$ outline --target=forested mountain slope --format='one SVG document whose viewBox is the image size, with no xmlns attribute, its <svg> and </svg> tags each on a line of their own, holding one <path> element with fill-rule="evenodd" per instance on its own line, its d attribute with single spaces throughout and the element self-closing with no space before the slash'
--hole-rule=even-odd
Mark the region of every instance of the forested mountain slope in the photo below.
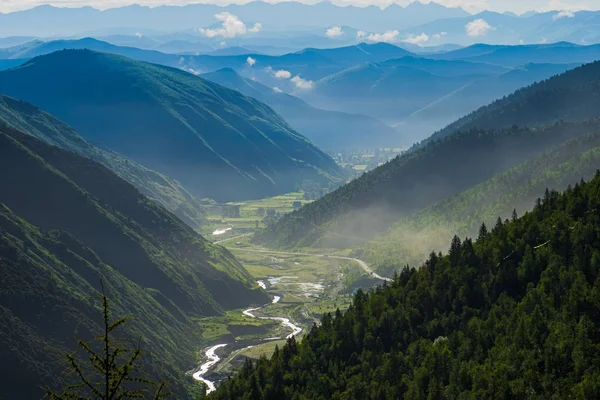
<svg viewBox="0 0 600 400">
<path fill-rule="evenodd" d="M 415 151 L 402 155 L 382 166 L 365 174 L 341 188 L 294 212 L 284 216 L 278 222 L 255 235 L 253 241 L 284 247 L 304 246 L 349 247 L 366 242 L 374 236 L 383 233 L 396 221 L 455 194 L 459 193 L 570 139 L 586 134 L 597 127 L 597 122 L 592 121 L 582 124 L 556 124 L 549 127 L 532 129 L 515 127 L 502 130 L 482 130 L 476 129 L 460 132 L 438 141 L 434 141 Z"/>
<path fill-rule="evenodd" d="M 336 151 L 344 149 L 382 147 L 396 147 L 407 146 L 411 144 L 399 133 L 388 125 L 374 118 L 359 114 L 352 114 L 315 108 L 299 98 L 266 86 L 258 82 L 241 76 L 231 69 L 226 68 L 201 76 L 229 88 L 237 90 L 246 95 L 266 103 L 284 117 L 294 128 L 307 137 L 320 148 L 327 150 Z"/>
<path fill-rule="evenodd" d="M 83 50 L 65 50 L 36 58 L 17 68 L 0 72 L 0 92 L 31 102 L 70 124 L 89 140 L 106 146 L 150 168 L 176 179 L 195 196 L 213 198 L 220 201 L 261 197 L 292 191 L 298 182 L 309 179 L 326 183 L 342 179 L 342 173 L 333 160 L 292 129 L 282 118 L 266 105 L 239 93 L 180 70 L 136 61 L 119 56 Z M 228 185 L 214 185 L 225 181 Z"/>
<path fill-rule="evenodd" d="M 534 64 L 530 63 L 514 69 L 500 75 L 484 77 L 473 82 L 448 95 L 436 100 L 412 114 L 394 126 L 398 131 L 409 132 L 414 144 L 427 138 L 433 133 L 443 128 L 478 109 L 482 106 L 511 94 L 516 90 L 565 72 L 582 64 Z"/>
<path fill-rule="evenodd" d="M 193 228 L 198 229 L 206 222 L 205 213 L 201 203 L 176 181 L 157 172 L 144 167 L 113 152 L 92 145 L 84 139 L 72 128 L 47 113 L 28 103 L 5 96 L 0 95 L 0 124 L 11 127 L 31 135 L 49 144 L 81 154 L 109 168 L 118 175 L 132 184 L 146 196 L 164 206 Z"/>
<path fill-rule="evenodd" d="M 457 131 L 478 127 L 484 129 L 509 127 L 514 124 L 522 126 L 546 124 L 561 120 L 570 121 L 578 121 L 598 116 L 600 97 L 600 62 L 594 62 L 566 72 L 559 75 L 521 89 L 510 95 L 481 108 L 459 120 L 431 136 L 427 141 L 443 138 Z"/>
<path fill-rule="evenodd" d="M 594 63 L 576 69 L 531 87 L 542 85 L 550 89 L 543 91 L 533 91 L 531 97 L 526 96 L 530 89 L 524 89 L 475 113 L 483 123 L 468 124 L 469 116 L 447 129 L 446 136 L 439 135 L 404 154 L 301 209 L 284 217 L 255 237 L 254 241 L 281 246 L 312 246 L 326 234 L 339 240 L 329 241 L 326 245 L 341 245 L 345 247 L 369 240 L 373 235 L 382 233 L 400 217 L 407 216 L 486 180 L 542 152 L 580 135 L 590 132 L 584 125 L 555 124 L 549 128 L 523 128 L 515 124 L 523 124 L 533 126 L 551 123 L 560 119 L 583 120 L 600 116 L 600 109 L 596 103 L 600 96 L 600 63 Z"/>
<path fill-rule="evenodd" d="M 564 193 L 548 192 L 529 214 L 512 221 L 500 221 L 490 231 L 483 229 L 477 241 L 455 237 L 446 256 L 432 254 L 420 269 L 406 269 L 390 284 L 367 292 L 357 291 L 348 312 L 325 316 L 300 343 L 292 339 L 269 360 L 263 358 L 255 364 L 247 362 L 234 378 L 225 381 L 209 399 L 421 399 L 464 398 L 591 399 L 600 396 L 600 317 L 600 177 L 599 173 L 591 182 L 578 184 Z"/>
<path fill-rule="evenodd" d="M 571 184 L 580 180 L 592 178 L 600 167 L 600 122 L 590 125 L 591 133 L 571 140 L 475 186 L 424 209 L 415 215 L 401 219 L 386 233 L 377 237 L 357 251 L 357 256 L 367 262 L 370 266 L 384 274 L 393 274 L 399 261 L 412 266 L 420 264 L 432 251 L 437 252 L 446 248 L 448 242 L 455 234 L 461 237 L 476 235 L 483 221 L 489 227 L 493 226 L 498 217 L 507 218 L 515 211 L 519 213 L 531 209 L 539 195 L 547 188 L 559 190 L 564 190 Z"/>
<path fill-rule="evenodd" d="M 98 330 L 98 316 L 93 299 L 102 279 L 115 306 L 115 314 L 136 315 L 135 334 L 143 335 L 146 349 L 154 355 L 150 374 L 170 381 L 182 394 L 185 380 L 184 372 L 195 364 L 195 350 L 201 338 L 201 331 L 191 317 L 217 315 L 225 310 L 268 301 L 266 294 L 256 287 L 251 277 L 227 250 L 211 244 L 174 216 L 142 195 L 132 186 L 101 165 L 75 154 L 44 143 L 9 127 L 0 127 L 0 199 L 0 338 L 0 373 L 3 378 L 0 395 L 7 399 L 40 398 L 40 384 L 55 385 L 61 378 L 62 359 L 58 352 L 76 345 L 78 339 L 90 339 Z"/>
</svg>

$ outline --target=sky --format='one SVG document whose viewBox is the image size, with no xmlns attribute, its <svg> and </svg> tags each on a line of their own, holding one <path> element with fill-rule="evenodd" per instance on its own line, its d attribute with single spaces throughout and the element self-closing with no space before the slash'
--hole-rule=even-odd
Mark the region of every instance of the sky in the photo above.
<svg viewBox="0 0 600 400">
<path fill-rule="evenodd" d="M 500 12 L 509 11 L 520 13 L 532 10 L 540 11 L 561 10 L 577 11 L 582 10 L 600 10 L 600 0 L 434 0 L 438 3 L 448 6 L 455 7 L 459 6 L 472 13 L 488 10 Z M 240 4 L 247 3 L 248 0 L 129 0 L 56 0 L 52 1 L 36 0 L 0 0 L 0 12 L 9 12 L 21 10 L 44 4 L 50 4 L 55 6 L 74 7 L 87 5 L 102 9 L 128 5 L 135 3 L 152 6 L 165 5 L 183 5 L 193 3 L 211 3 L 224 5 L 234 3 Z M 334 4 L 362 6 L 374 5 L 384 7 L 394 2 L 401 5 L 406 5 L 415 1 L 420 1 L 426 3 L 432 0 L 331 0 Z M 316 0 L 296 0 L 307 3 L 314 3 Z M 266 0 L 271 3 L 285 0 Z"/>
</svg>

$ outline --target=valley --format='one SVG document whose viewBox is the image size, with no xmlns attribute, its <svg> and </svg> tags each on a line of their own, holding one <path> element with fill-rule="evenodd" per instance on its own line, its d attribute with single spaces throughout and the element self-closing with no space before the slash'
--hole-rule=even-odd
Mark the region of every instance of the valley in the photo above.
<svg viewBox="0 0 600 400">
<path fill-rule="evenodd" d="M 381 5 L 373 0 L 313 3 L 248 1 L 243 4 L 217 4 L 217 0 L 140 0 L 140 5 L 114 0 L 100 8 L 97 0 L 63 0 L 59 6 L 46 0 L 0 2 L 0 377 L 0 400 L 117 400 L 299 400 L 600 399 L 600 6 L 589 0 L 520 2 L 404 0 Z"/>
<path fill-rule="evenodd" d="M 199 371 L 193 374 L 194 378 L 207 383 L 209 390 L 213 388 L 214 380 L 221 380 L 237 369 L 245 358 L 257 359 L 271 354 L 275 346 L 284 347 L 287 338 L 309 332 L 314 323 L 318 324 L 324 313 L 333 313 L 338 309 L 343 311 L 350 305 L 352 292 L 357 288 L 376 284 L 388 279 L 375 274 L 363 261 L 339 255 L 292 252 L 280 252 L 263 248 L 250 244 L 247 236 L 216 241 L 231 251 L 257 281 L 257 285 L 266 289 L 273 300 L 268 304 L 244 310 L 231 311 L 224 317 L 217 317 L 197 321 L 207 341 L 200 353 L 202 364 Z"/>
</svg>

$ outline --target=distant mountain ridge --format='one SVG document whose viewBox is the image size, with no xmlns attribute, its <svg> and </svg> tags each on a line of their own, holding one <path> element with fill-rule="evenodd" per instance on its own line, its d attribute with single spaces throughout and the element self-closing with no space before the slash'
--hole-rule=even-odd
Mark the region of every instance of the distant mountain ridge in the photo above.
<svg viewBox="0 0 600 400">
<path fill-rule="evenodd" d="M 389 227 L 394 221 L 393 215 L 406 216 L 484 181 L 491 177 L 566 141 L 588 133 L 593 127 L 564 125 L 560 120 L 576 122 L 600 117 L 598 102 L 600 90 L 600 62 L 595 62 L 575 69 L 524 89 L 484 107 L 452 124 L 409 152 L 366 174 L 318 200 L 282 218 L 276 223 L 255 236 L 253 240 L 259 243 L 284 247 L 307 246 L 327 246 L 361 242 Z M 550 129 L 538 128 L 548 123 Z"/>
<path fill-rule="evenodd" d="M 74 127 L 89 140 L 102 144 L 146 166 L 176 179 L 195 196 L 213 198 L 220 201 L 261 197 L 292 191 L 299 182 L 310 179 L 324 183 L 343 180 L 345 176 L 333 160 L 292 129 L 281 117 L 264 104 L 184 71 L 136 61 L 118 56 L 84 50 L 66 50 L 33 59 L 19 68 L 0 72 L 0 92 L 28 101 L 47 110 Z M 228 185 L 215 185 L 214 182 L 228 182 Z"/>
<path fill-rule="evenodd" d="M 232 88 L 266 103 L 283 116 L 293 127 L 313 141 L 317 146 L 325 150 L 336 151 L 347 149 L 394 146 L 399 147 L 408 145 L 409 141 L 393 128 L 374 118 L 359 114 L 351 114 L 315 108 L 299 98 L 265 86 L 260 83 L 241 76 L 232 69 L 226 68 L 201 76 L 224 86 Z"/>
<path fill-rule="evenodd" d="M 67 35 L 80 34 L 109 27 L 129 27 L 134 20 L 136 28 L 146 28 L 165 31 L 178 31 L 188 28 L 209 26 L 214 23 L 214 13 L 229 12 L 247 21 L 260 22 L 265 26 L 286 27 L 289 20 L 311 21 L 311 25 L 320 25 L 324 26 L 341 25 L 357 26 L 362 29 L 392 29 L 400 25 L 409 26 L 421 24 L 437 19 L 470 15 L 460 8 L 448 8 L 435 3 L 426 4 L 412 4 L 406 7 L 391 5 L 382 10 L 378 7 L 372 6 L 364 8 L 355 6 L 341 7 L 326 1 L 311 5 L 294 2 L 271 4 L 258 1 L 242 5 L 232 5 L 224 6 L 209 4 L 194 4 L 181 7 L 177 6 L 160 6 L 152 8 L 138 5 L 134 5 L 100 11 L 91 7 L 71 8 L 57 8 L 47 5 L 39 6 L 29 10 L 0 15 L 0 36 L 33 35 L 41 36 L 52 35 Z"/>
</svg>

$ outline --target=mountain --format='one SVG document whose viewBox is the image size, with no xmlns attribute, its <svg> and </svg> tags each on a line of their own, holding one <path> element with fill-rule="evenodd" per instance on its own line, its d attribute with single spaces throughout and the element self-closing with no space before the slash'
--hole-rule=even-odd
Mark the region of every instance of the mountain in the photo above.
<svg viewBox="0 0 600 400">
<path fill-rule="evenodd" d="M 303 208 L 283 217 L 275 224 L 255 236 L 254 241 L 283 247 L 306 246 L 339 246 L 358 245 L 385 231 L 399 218 L 409 216 L 450 196 L 457 194 L 564 142 L 590 132 L 585 126 L 563 125 L 559 121 L 581 121 L 599 117 L 597 99 L 600 92 L 598 82 L 600 63 L 592 63 L 517 92 L 458 121 L 415 148 Z M 538 126 L 552 123 L 549 129 Z"/>
<path fill-rule="evenodd" d="M 427 55 L 431 59 L 455 60 L 462 59 L 466 59 L 483 55 L 491 53 L 498 49 L 502 49 L 512 47 L 508 45 L 492 45 L 483 43 L 475 44 L 446 52 Z"/>
<path fill-rule="evenodd" d="M 28 60 L 22 59 L 8 60 L 4 60 L 0 59 L 0 70 L 3 70 L 13 68 L 18 66 L 22 64 Z"/>
<path fill-rule="evenodd" d="M 475 129 L 458 132 L 441 140 L 428 142 L 425 146 L 407 153 L 365 174 L 333 192 L 295 212 L 285 215 L 275 224 L 256 234 L 252 240 L 257 243 L 289 248 L 298 247 L 346 248 L 360 245 L 385 232 L 401 218 L 410 216 L 451 196 L 462 192 L 543 152 L 559 145 L 566 141 L 590 133 L 590 125 L 565 125 L 557 124 L 545 129 L 533 129 L 514 127 L 504 130 L 487 130 Z"/>
<path fill-rule="evenodd" d="M 250 303 L 263 303 L 269 299 L 254 283 L 252 278 L 226 249 L 211 244 L 162 207 L 158 206 L 108 169 L 89 159 L 44 143 L 7 125 L 1 125 L 0 131 L 0 209 L 0 303 L 1 371 L 3 379 L 0 395 L 7 399 L 38 398 L 44 393 L 40 385 L 56 386 L 66 378 L 59 373 L 64 365 L 64 351 L 73 351 L 79 339 L 91 339 L 100 331 L 98 310 L 95 300 L 103 283 L 112 302 L 115 315 L 136 315 L 130 337 L 143 336 L 145 350 L 154 357 L 146 366 L 149 376 L 166 378 L 179 393 L 185 393 L 189 384 L 184 373 L 196 364 L 195 351 L 201 339 L 201 332 L 193 317 L 222 315 L 226 310 L 239 308 Z"/>
<path fill-rule="evenodd" d="M 417 265 L 432 252 L 443 251 L 451 238 L 455 235 L 472 237 L 477 235 L 482 222 L 491 227 L 500 215 L 501 219 L 509 218 L 515 209 L 518 213 L 531 209 L 539 195 L 547 188 L 564 191 L 571 183 L 593 178 L 600 167 L 600 121 L 583 123 L 589 126 L 589 134 L 573 139 L 557 147 L 547 151 L 462 192 L 424 209 L 412 216 L 400 219 L 390 230 L 379 236 L 357 250 L 357 256 L 365 261 L 381 274 L 393 274 L 399 260 L 408 265 Z"/>
<path fill-rule="evenodd" d="M 179 63 L 179 57 L 162 53 L 157 51 L 145 50 L 134 47 L 116 46 L 109 43 L 91 38 L 85 38 L 76 40 L 58 40 L 46 42 L 38 41 L 29 42 L 22 45 L 0 50 L 0 58 L 9 59 L 28 59 L 62 50 L 86 49 L 115 54 L 124 56 L 138 60 L 166 65 L 174 66 Z"/>
<path fill-rule="evenodd" d="M 276 349 L 271 358 L 245 363 L 235 376 L 225 381 L 208 399 L 215 400 L 264 397 L 283 399 L 357 398 L 372 399 L 498 398 L 595 398 L 600 390 L 600 374 L 596 366 L 600 360 L 599 316 L 600 312 L 600 276 L 597 268 L 600 257 L 599 225 L 600 175 L 587 183 L 577 183 L 563 193 L 547 191 L 531 211 L 522 217 L 504 221 L 500 220 L 490 229 L 482 228 L 477 240 L 453 237 L 446 255 L 432 253 L 419 268 L 402 268 L 403 260 L 397 260 L 398 272 L 392 282 L 368 291 L 357 291 L 348 310 L 325 315 L 301 342 L 290 340 L 284 347 Z"/>
<path fill-rule="evenodd" d="M 212 198 L 218 201 L 263 197 L 292 191 L 297 183 L 309 179 L 326 184 L 343 179 L 343 174 L 334 161 L 297 133 L 278 115 L 266 105 L 239 93 L 180 70 L 135 61 L 123 57 L 84 50 L 67 50 L 36 58 L 18 68 L 0 72 L 0 92 L 28 101 L 44 109 L 73 126 L 88 140 L 101 144 L 145 166 L 178 180 L 195 196 Z M 228 185 L 214 185 L 215 182 L 228 182 Z"/>
<path fill-rule="evenodd" d="M 521 125 L 530 125 L 547 124 L 561 120 L 576 121 L 597 117 L 598 90 L 600 86 L 600 62 L 594 62 L 566 72 L 562 74 L 521 89 L 511 95 L 496 101 L 487 106 L 481 108 L 451 124 L 433 135 L 427 140 L 436 140 L 447 136 L 459 130 L 466 130 L 476 127 L 485 129 L 507 127 L 514 124 Z"/>
<path fill-rule="evenodd" d="M 35 40 L 35 38 L 30 36 L 14 36 L 12 37 L 8 37 L 0 38 L 0 48 L 6 48 L 16 46 Z"/>
<path fill-rule="evenodd" d="M 154 47 L 154 50 L 166 53 L 175 54 L 193 54 L 210 53 L 214 51 L 215 49 L 209 45 L 199 42 L 193 42 L 182 40 L 171 40 Z"/>
<path fill-rule="evenodd" d="M 497 49 L 489 53 L 467 58 L 464 59 L 469 61 L 489 63 L 514 67 L 520 66 L 529 63 L 563 63 L 566 61 L 569 63 L 589 63 L 600 59 L 600 45 L 583 46 L 579 46 L 568 43 L 556 43 L 549 46 L 514 46 Z"/>
<path fill-rule="evenodd" d="M 408 116 L 393 126 L 400 131 L 409 132 L 414 143 L 427 138 L 431 133 L 442 129 L 458 119 L 499 98 L 509 95 L 518 89 L 549 78 L 580 66 L 580 64 L 527 64 L 521 67 L 513 69 L 508 72 L 495 76 L 486 77 L 475 81 L 429 104 Z"/>
<path fill-rule="evenodd" d="M 406 146 L 410 144 L 402 136 L 389 126 L 378 120 L 364 115 L 343 113 L 315 108 L 298 98 L 276 89 L 267 87 L 258 82 L 241 76 L 231 69 L 223 69 L 201 76 L 229 88 L 237 90 L 246 95 L 254 98 L 267 104 L 280 114 L 297 130 L 308 138 L 320 148 L 332 151 L 337 151 L 345 149 L 377 147 L 381 148 Z"/>
<path fill-rule="evenodd" d="M 479 63 L 466 63 L 462 61 L 432 60 L 414 57 L 405 57 L 376 63 L 365 63 L 354 66 L 328 76 L 316 82 L 314 90 L 297 93 L 310 103 L 318 107 L 353 113 L 362 113 L 381 119 L 385 122 L 396 123 L 425 106 L 483 77 L 506 72 L 507 68 Z"/>
<path fill-rule="evenodd" d="M 0 95 L 0 124 L 10 126 L 29 134 L 46 143 L 70 151 L 77 153 L 98 163 L 110 169 L 120 177 L 136 187 L 143 194 L 168 209 L 194 229 L 198 229 L 206 224 L 205 210 L 201 202 L 184 189 L 177 181 L 142 166 L 114 152 L 91 145 L 72 128 L 49 114 L 28 103 Z"/>
<path fill-rule="evenodd" d="M 140 32 L 134 32 L 130 34 L 112 34 L 112 35 L 90 34 L 86 35 L 101 41 L 109 43 L 118 46 L 132 47 L 140 49 L 145 49 L 150 50 L 155 49 L 161 51 L 157 47 L 163 43 L 157 40 L 152 37 L 145 35 Z M 166 51 L 162 51 L 167 53 Z"/>
<path fill-rule="evenodd" d="M 579 44 L 591 44 L 598 43 L 597 25 L 600 18 L 600 13 L 596 11 L 569 12 L 564 11 L 553 11 L 522 16 L 485 11 L 476 14 L 435 20 L 418 26 L 403 27 L 398 36 L 407 37 L 425 34 L 427 38 L 427 43 L 440 44 L 440 40 L 444 43 L 455 43 L 461 45 L 470 45 L 479 42 L 483 42 L 494 45 L 542 44 L 567 41 Z"/>
<path fill-rule="evenodd" d="M 297 54 L 315 53 L 327 58 L 338 63 L 344 64 L 349 66 L 369 62 L 375 63 L 391 59 L 414 55 L 414 54 L 400 47 L 387 43 L 374 43 L 370 44 L 362 42 L 356 45 L 340 47 L 328 49 L 320 49 L 308 48 L 296 53 Z"/>
<path fill-rule="evenodd" d="M 167 6 L 149 7 L 137 5 L 109 9 L 101 11 L 90 7 L 72 8 L 60 8 L 44 5 L 28 10 L 0 15 L 0 36 L 29 35 L 46 36 L 73 35 L 122 27 L 131 27 L 133 23 L 136 29 L 141 32 L 145 29 L 178 32 L 184 29 L 209 26 L 215 22 L 214 15 L 223 12 L 228 12 L 239 17 L 243 21 L 249 23 L 261 22 L 264 27 L 289 29 L 289 21 L 305 21 L 306 25 L 323 27 L 336 25 L 343 26 L 352 26 L 362 29 L 395 29 L 399 26 L 413 26 L 443 18 L 469 16 L 467 12 L 459 8 L 449 8 L 433 3 L 424 5 L 412 4 L 406 7 L 392 5 L 384 9 L 377 7 L 336 6 L 330 2 L 321 2 L 311 5 L 291 1 L 279 4 L 271 4 L 264 2 L 253 2 L 242 5 L 191 4 L 184 6 Z"/>
<path fill-rule="evenodd" d="M 252 51 L 242 47 L 236 46 L 231 46 L 233 47 L 228 47 L 220 49 L 213 50 L 207 53 L 213 56 L 220 56 L 241 55 L 248 55 L 256 53 Z"/>
</svg>

